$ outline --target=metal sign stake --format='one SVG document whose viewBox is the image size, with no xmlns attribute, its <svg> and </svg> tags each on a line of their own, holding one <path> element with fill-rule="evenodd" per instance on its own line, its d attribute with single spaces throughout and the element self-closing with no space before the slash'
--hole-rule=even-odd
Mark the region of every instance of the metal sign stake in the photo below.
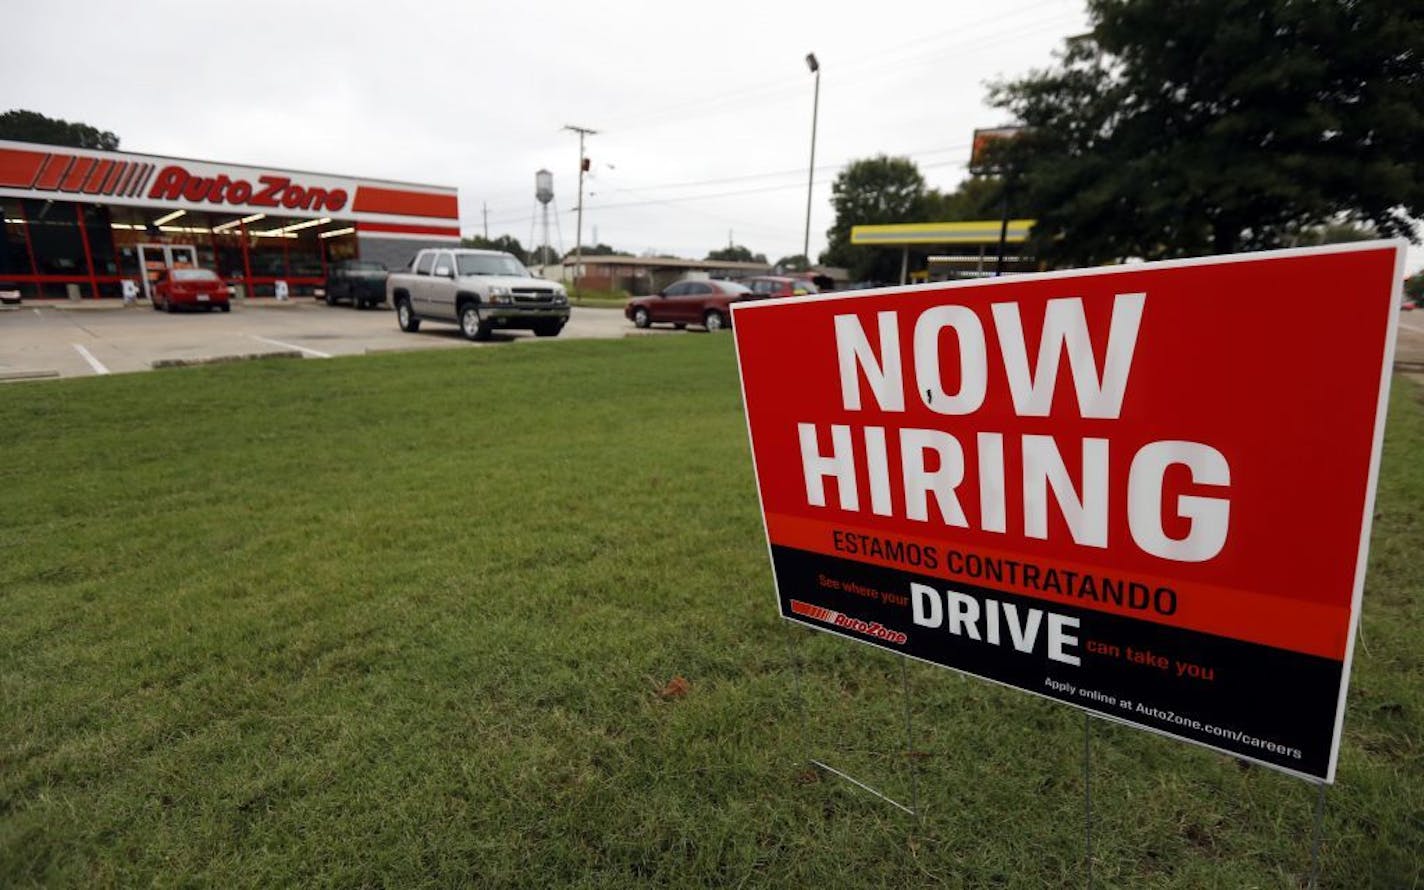
<svg viewBox="0 0 1424 890">
<path fill-rule="evenodd" d="M 906 731 L 906 759 L 909 770 L 911 789 L 911 808 L 918 823 L 922 823 L 918 798 L 916 759 L 916 752 L 914 747 L 911 717 L 911 699 L 908 681 L 907 659 L 899 658 L 902 682 L 902 690 L 905 709 Z"/>
<path fill-rule="evenodd" d="M 1085 820 L 1085 847 L 1087 888 L 1091 890 L 1093 883 L 1093 870 L 1092 835 L 1091 831 L 1092 821 L 1092 812 L 1090 770 L 1090 745 L 1091 713 L 1084 712 L 1084 758 L 1083 762 L 1084 776 Z"/>
<path fill-rule="evenodd" d="M 801 664 L 788 635 L 787 641 L 788 651 L 793 666 L 794 684 L 798 710 L 801 747 L 806 753 L 807 762 L 819 769 L 837 776 L 921 821 L 918 803 L 917 776 L 915 768 L 907 669 L 901 658 L 902 688 L 905 697 L 906 723 L 906 759 L 909 764 L 911 781 L 912 805 L 907 806 L 867 783 L 810 756 L 810 748 L 807 742 L 805 698 L 802 689 Z"/>
<path fill-rule="evenodd" d="M 1309 890 L 1317 890 L 1320 865 L 1320 855 L 1323 838 L 1323 821 L 1325 798 L 1327 785 L 1319 782 L 1314 814 L 1313 840 L 1311 854 L 1311 868 L 1308 883 Z"/>
</svg>

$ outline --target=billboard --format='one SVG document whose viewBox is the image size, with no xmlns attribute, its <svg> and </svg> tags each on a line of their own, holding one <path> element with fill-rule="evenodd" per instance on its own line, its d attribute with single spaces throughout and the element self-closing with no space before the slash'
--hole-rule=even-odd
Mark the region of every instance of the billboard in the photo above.
<svg viewBox="0 0 1424 890">
<path fill-rule="evenodd" d="M 973 133 L 969 166 L 970 171 L 984 173 L 993 172 L 993 168 L 988 164 L 987 153 L 990 147 L 997 141 L 1015 138 L 1024 132 L 1026 128 L 1019 126 L 1009 126 L 1005 127 L 976 129 Z"/>
<path fill-rule="evenodd" d="M 734 304 L 733 323 L 752 452 L 781 615 L 792 622 L 975 675 L 1318 781 L 1333 781 L 1354 633 L 1359 611 L 1398 309 L 1405 242 L 1369 243 Z"/>
</svg>

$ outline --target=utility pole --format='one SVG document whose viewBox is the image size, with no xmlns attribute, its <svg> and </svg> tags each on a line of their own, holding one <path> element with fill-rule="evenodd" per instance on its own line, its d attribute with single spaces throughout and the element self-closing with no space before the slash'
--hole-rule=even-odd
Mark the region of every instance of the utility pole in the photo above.
<svg viewBox="0 0 1424 890">
<path fill-rule="evenodd" d="M 565 125 L 564 129 L 579 133 L 579 161 L 578 198 L 576 232 L 576 257 L 574 273 L 574 290 L 578 292 L 579 276 L 581 269 L 581 232 L 583 212 L 584 192 L 584 176 L 590 166 L 584 152 L 585 136 L 596 135 L 597 131 L 587 128 L 570 125 Z"/>
<path fill-rule="evenodd" d="M 489 241 L 488 218 L 488 212 L 487 203 L 482 202 L 483 226 L 484 240 Z"/>
</svg>

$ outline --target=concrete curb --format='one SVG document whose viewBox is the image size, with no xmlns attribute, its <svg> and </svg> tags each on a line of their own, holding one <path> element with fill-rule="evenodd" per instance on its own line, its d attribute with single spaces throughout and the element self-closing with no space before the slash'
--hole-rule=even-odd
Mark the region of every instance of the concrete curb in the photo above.
<svg viewBox="0 0 1424 890">
<path fill-rule="evenodd" d="M 142 299 L 131 305 L 126 305 L 119 299 L 106 298 L 97 300 L 87 299 L 76 301 L 61 300 L 37 301 L 6 307 L 16 309 L 24 308 L 43 309 L 71 312 L 117 311 L 129 309 L 151 309 L 151 301 Z M 320 299 L 304 298 L 291 299 L 281 302 L 269 297 L 249 297 L 244 299 L 235 298 L 230 301 L 233 309 L 273 309 L 290 310 L 314 308 L 319 306 L 325 308 L 324 304 Z"/>
<path fill-rule="evenodd" d="M 56 378 L 60 376 L 59 372 L 55 370 L 17 370 L 13 371 L 0 371 L 0 381 L 21 380 Z"/>
<path fill-rule="evenodd" d="M 150 368 L 156 369 L 232 363 L 247 361 L 277 358 L 292 359 L 302 359 L 304 354 L 296 350 L 282 350 L 278 351 L 221 356 L 203 357 L 188 359 L 161 359 L 150 362 Z"/>
</svg>

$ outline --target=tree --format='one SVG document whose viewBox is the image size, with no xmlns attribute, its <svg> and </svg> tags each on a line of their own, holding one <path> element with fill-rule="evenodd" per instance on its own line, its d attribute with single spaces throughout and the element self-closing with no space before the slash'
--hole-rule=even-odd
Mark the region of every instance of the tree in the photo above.
<svg viewBox="0 0 1424 890">
<path fill-rule="evenodd" d="M 1336 221 L 1363 222 L 1385 235 L 1413 236 L 1410 218 L 1424 214 L 1424 180 L 1417 160 L 1424 152 L 1424 6 L 1359 0 L 1198 0 L 1088 0 L 1092 32 L 1070 40 L 1054 68 L 990 87 L 990 103 L 1009 111 L 1029 128 L 1022 136 L 996 145 L 990 156 L 1038 210 L 1032 250 L 1061 264 L 1221 253 L 1278 246 L 1303 229 Z"/>
<path fill-rule="evenodd" d="M 622 252 L 615 250 L 612 246 L 600 243 L 592 246 L 584 245 L 581 250 L 582 256 L 617 255 L 622 255 Z M 576 256 L 576 251 L 572 249 L 565 253 L 565 258 Z"/>
<path fill-rule="evenodd" d="M 992 219 L 997 220 L 1001 216 L 1002 181 L 997 175 L 974 175 L 962 181 L 953 192 L 943 193 L 930 189 L 925 196 L 925 221 L 962 221 Z M 1010 213 L 1017 215 L 1028 212 L 1022 208 L 1022 194 L 1010 195 Z"/>
<path fill-rule="evenodd" d="M 526 258 L 526 253 L 520 242 L 512 236 L 504 235 L 491 239 L 476 235 L 468 238 L 462 238 L 461 247 L 491 250 L 496 250 L 510 253 L 522 261 Z"/>
<path fill-rule="evenodd" d="M 91 125 L 50 118 L 37 112 L 16 109 L 0 114 L 0 139 L 5 139 L 89 149 L 114 151 L 119 148 L 120 138 L 112 132 L 99 130 Z"/>
<path fill-rule="evenodd" d="M 706 260 L 713 261 L 723 261 L 767 264 L 767 260 L 765 254 L 754 254 L 746 247 L 739 245 L 729 245 L 728 247 L 715 250 L 708 253 Z"/>
<path fill-rule="evenodd" d="M 1381 235 L 1374 229 L 1348 223 L 1327 223 L 1322 225 L 1309 227 L 1296 233 L 1285 240 L 1286 245 L 1294 247 L 1357 242 L 1376 239 Z"/>
<path fill-rule="evenodd" d="M 530 252 L 528 263 L 532 266 L 536 265 L 539 266 L 557 264 L 560 262 L 560 257 L 555 249 L 547 245 L 543 245 Z"/>
<path fill-rule="evenodd" d="M 1417 301 L 1424 300 L 1424 271 L 1420 271 L 1404 281 L 1404 289 L 1405 293 L 1408 297 Z"/>
<path fill-rule="evenodd" d="M 832 202 L 836 215 L 835 222 L 827 232 L 828 248 L 819 256 L 822 264 L 847 267 L 853 279 L 892 281 L 898 279 L 900 258 L 886 249 L 852 245 L 850 241 L 851 226 L 923 221 L 927 212 L 925 180 L 914 163 L 908 159 L 880 155 L 873 158 L 855 161 L 838 174 L 832 186 Z"/>
</svg>

